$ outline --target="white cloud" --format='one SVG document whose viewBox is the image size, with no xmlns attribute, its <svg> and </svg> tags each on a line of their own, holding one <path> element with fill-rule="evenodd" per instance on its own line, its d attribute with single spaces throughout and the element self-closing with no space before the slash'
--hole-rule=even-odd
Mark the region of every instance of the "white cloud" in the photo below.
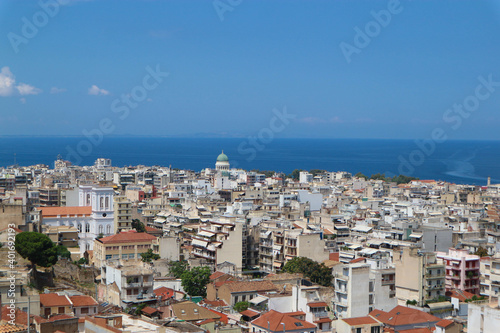
<svg viewBox="0 0 500 333">
<path fill-rule="evenodd" d="M 3 97 L 14 95 L 17 89 L 18 95 L 34 95 L 38 94 L 42 92 L 42 90 L 31 85 L 23 83 L 19 83 L 18 85 L 15 85 L 16 81 L 14 76 L 8 67 L 6 66 L 1 69 L 0 74 L 0 96 L 5 96 Z"/>
<path fill-rule="evenodd" d="M 66 89 L 62 88 L 52 87 L 50 91 L 51 94 L 56 94 L 61 93 L 66 91 Z"/>
<path fill-rule="evenodd" d="M 24 83 L 20 83 L 20 84 L 16 86 L 16 88 L 18 91 L 20 95 L 36 95 L 40 93 L 41 91 L 41 90 L 35 87 Z"/>
<path fill-rule="evenodd" d="M 88 94 L 91 95 L 109 95 L 110 93 L 110 92 L 104 89 L 102 89 L 95 85 L 92 85 L 91 88 L 88 89 Z"/>
<path fill-rule="evenodd" d="M 9 67 L 3 67 L 0 72 L 0 96 L 11 96 L 14 91 L 14 89 L 15 79 L 13 75 L 10 71 Z"/>
<path fill-rule="evenodd" d="M 26 102 L 26 99 L 24 98 L 20 98 L 20 102 L 23 104 L 27 103 Z"/>
</svg>

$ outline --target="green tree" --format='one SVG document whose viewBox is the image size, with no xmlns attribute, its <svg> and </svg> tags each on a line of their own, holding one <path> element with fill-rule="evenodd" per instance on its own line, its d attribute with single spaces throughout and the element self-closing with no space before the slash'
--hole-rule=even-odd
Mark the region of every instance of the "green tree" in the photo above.
<svg viewBox="0 0 500 333">
<path fill-rule="evenodd" d="M 233 309 L 238 312 L 240 312 L 244 311 L 248 309 L 250 305 L 250 303 L 246 301 L 242 301 L 234 304 Z"/>
<path fill-rule="evenodd" d="M 181 284 L 185 292 L 191 296 L 199 296 L 206 297 L 206 286 L 209 282 L 211 273 L 209 267 L 194 267 L 192 270 L 186 271 L 182 274 L 181 279 Z"/>
<path fill-rule="evenodd" d="M 372 174 L 370 178 L 370 179 L 377 180 L 381 180 L 386 181 L 387 179 L 384 174 L 376 173 L 378 174 Z"/>
<path fill-rule="evenodd" d="M 299 180 L 299 176 L 301 171 L 304 171 L 301 169 L 295 169 L 295 171 L 294 169 L 290 175 L 288 175 L 288 177 L 293 179 L 295 180 Z"/>
<path fill-rule="evenodd" d="M 148 251 L 144 253 L 141 254 L 142 260 L 144 262 L 151 262 L 152 260 L 156 260 L 160 259 L 160 255 L 153 253 L 152 249 L 148 249 Z"/>
<path fill-rule="evenodd" d="M 324 265 L 323 263 L 320 264 L 308 258 L 304 257 L 296 257 L 286 263 L 283 268 L 282 272 L 295 273 L 302 273 L 305 277 L 309 278 L 313 282 L 319 284 L 323 286 L 331 286 L 332 274 L 332 270 Z"/>
<path fill-rule="evenodd" d="M 131 224 L 132 228 L 136 229 L 137 232 L 142 233 L 146 232 L 144 224 L 138 219 L 133 219 Z"/>
<path fill-rule="evenodd" d="M 71 254 L 69 250 L 68 250 L 66 246 L 61 245 L 57 245 L 56 248 L 57 255 L 62 258 L 72 259 L 71 258 Z"/>
<path fill-rule="evenodd" d="M 365 178 L 363 179 L 368 180 L 368 177 L 362 173 L 360 172 L 359 172 L 354 176 L 357 178 Z"/>
<path fill-rule="evenodd" d="M 96 238 L 96 239 L 100 239 L 104 237 L 104 234 L 103 233 L 99 233 L 99 234 Z"/>
<path fill-rule="evenodd" d="M 49 237 L 43 234 L 36 232 L 23 232 L 16 235 L 15 240 L 15 249 L 21 257 L 30 261 L 33 267 L 37 265 L 44 267 L 49 267 L 57 263 L 57 250 L 55 245 Z"/>
<path fill-rule="evenodd" d="M 170 275 L 174 276 L 176 278 L 181 278 L 182 274 L 186 271 L 188 270 L 188 262 L 186 261 L 172 261 L 169 263 L 169 267 Z"/>
<path fill-rule="evenodd" d="M 484 257 L 488 256 L 488 251 L 484 248 L 480 246 L 476 252 L 475 251 L 475 255 L 482 257 Z"/>
<path fill-rule="evenodd" d="M 326 172 L 326 170 L 316 169 L 312 169 L 308 172 L 313 175 L 313 177 L 317 176 L 318 174 L 322 174 Z"/>
</svg>

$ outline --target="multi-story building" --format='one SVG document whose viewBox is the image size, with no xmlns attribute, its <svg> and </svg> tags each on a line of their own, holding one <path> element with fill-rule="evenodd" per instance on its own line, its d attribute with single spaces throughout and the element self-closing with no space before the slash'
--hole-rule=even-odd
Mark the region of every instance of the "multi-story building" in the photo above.
<svg viewBox="0 0 500 333">
<path fill-rule="evenodd" d="M 48 207 L 53 206 L 60 206 L 60 189 L 56 188 L 52 188 L 46 187 L 45 188 L 41 188 L 37 191 L 39 191 L 39 202 L 40 206 Z"/>
<path fill-rule="evenodd" d="M 114 263 L 102 267 L 101 272 L 102 279 L 101 280 L 100 290 L 101 299 L 115 305 L 126 307 L 131 305 L 155 300 L 156 296 L 153 291 L 153 271 L 149 268 L 144 267 L 140 264 L 128 265 L 124 266 Z"/>
<path fill-rule="evenodd" d="M 108 260 L 115 260 L 123 262 L 130 260 L 141 259 L 141 254 L 146 252 L 150 249 L 158 255 L 159 251 L 158 238 L 147 233 L 139 233 L 134 230 L 128 230 L 117 234 L 94 240 L 94 265 L 99 268 L 105 266 Z"/>
<path fill-rule="evenodd" d="M 334 279 L 335 296 L 334 299 L 334 312 L 340 318 L 345 318 L 365 316 L 374 309 L 392 309 L 397 303 L 394 288 L 394 269 L 372 269 L 370 264 L 361 263 L 334 265 L 332 272 Z"/>
<path fill-rule="evenodd" d="M 306 257 L 318 262 L 321 262 L 329 258 L 329 253 L 326 248 L 326 242 L 320 233 L 305 233 L 302 228 L 294 229 L 268 230 L 262 229 L 260 233 L 259 256 L 259 261 L 260 269 L 269 272 L 279 271 L 285 263 L 296 257 Z"/>
<path fill-rule="evenodd" d="M 122 196 L 115 196 L 114 199 L 114 233 L 118 233 L 124 230 L 128 230 L 132 229 L 132 205 L 131 201 L 126 198 L 128 197 Z"/>
<path fill-rule="evenodd" d="M 207 221 L 192 238 L 191 244 L 193 247 L 191 254 L 196 258 L 204 259 L 210 264 L 215 266 L 226 261 L 235 265 L 238 271 L 242 271 L 243 259 L 243 222 Z"/>
<path fill-rule="evenodd" d="M 480 283 L 480 257 L 478 256 L 469 254 L 468 250 L 464 249 L 456 249 L 450 248 L 448 254 L 438 251 L 437 256 L 446 266 L 446 290 L 457 289 L 470 292 L 474 294 L 479 294 L 480 288 L 479 281 Z"/>
<path fill-rule="evenodd" d="M 491 258 L 489 257 L 484 257 L 480 259 L 480 295 L 489 297 L 490 302 L 497 303 L 500 298 L 500 257 L 496 256 Z"/>
<path fill-rule="evenodd" d="M 425 305 L 425 301 L 437 298 L 445 295 L 445 265 L 439 262 L 434 252 L 423 252 L 417 248 L 404 248 L 401 252 L 394 251 L 394 262 L 396 270 L 396 295 L 399 305 L 406 305 L 407 301 L 416 301 L 419 306 Z"/>
</svg>

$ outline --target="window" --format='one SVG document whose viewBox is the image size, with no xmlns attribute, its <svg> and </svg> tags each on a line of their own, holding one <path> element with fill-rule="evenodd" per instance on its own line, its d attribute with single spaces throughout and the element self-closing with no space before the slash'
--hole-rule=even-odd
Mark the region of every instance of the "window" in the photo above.
<svg viewBox="0 0 500 333">
<path fill-rule="evenodd" d="M 357 333 L 362 333 L 362 329 L 360 328 L 356 328 L 354 332 Z"/>
<path fill-rule="evenodd" d="M 65 308 L 63 307 L 59 307 L 58 310 L 59 315 L 60 314 L 64 314 L 65 312 Z"/>
<path fill-rule="evenodd" d="M 104 198 L 102 197 L 100 197 L 100 209 L 103 210 L 104 208 Z"/>
<path fill-rule="evenodd" d="M 85 228 L 85 232 L 88 233 L 90 232 L 90 224 L 88 223 L 86 223 Z"/>
<path fill-rule="evenodd" d="M 88 307 L 84 307 L 82 308 L 81 309 L 81 314 L 87 314 L 89 313 L 89 309 Z"/>
<path fill-rule="evenodd" d="M 103 233 L 103 226 L 101 225 L 99 225 L 99 234 Z"/>
<path fill-rule="evenodd" d="M 81 233 L 82 231 L 82 225 L 79 223 L 78 222 L 77 229 L 78 227 L 78 232 Z"/>
<path fill-rule="evenodd" d="M 380 333 L 380 327 L 378 326 L 374 327 L 371 327 L 371 332 L 369 333 Z"/>
<path fill-rule="evenodd" d="M 108 260 L 112 259 L 112 255 L 106 255 L 106 260 Z"/>
<path fill-rule="evenodd" d="M 111 234 L 111 227 L 112 226 L 108 225 L 107 224 L 106 231 L 107 234 Z"/>
<path fill-rule="evenodd" d="M 108 209 L 109 209 L 109 197 L 106 197 L 105 200 L 105 208 Z"/>
<path fill-rule="evenodd" d="M 86 199 L 86 205 L 89 206 L 91 205 L 90 200 L 91 202 L 90 198 L 90 194 L 87 194 Z"/>
<path fill-rule="evenodd" d="M 129 259 L 134 259 L 135 255 L 136 254 L 131 253 L 133 254 L 129 254 Z"/>
</svg>

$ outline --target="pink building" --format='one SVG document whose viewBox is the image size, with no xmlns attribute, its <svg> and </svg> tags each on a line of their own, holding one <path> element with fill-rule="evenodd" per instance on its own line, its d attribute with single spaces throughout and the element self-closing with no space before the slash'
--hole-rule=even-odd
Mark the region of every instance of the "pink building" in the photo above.
<svg viewBox="0 0 500 333">
<path fill-rule="evenodd" d="M 441 252 L 437 252 L 437 258 L 441 259 L 445 265 L 446 273 L 446 291 L 457 289 L 469 292 L 478 295 L 480 286 L 479 284 L 480 278 L 480 257 L 476 255 L 470 255 L 467 249 L 456 249 L 450 248 L 448 254 Z"/>
</svg>

